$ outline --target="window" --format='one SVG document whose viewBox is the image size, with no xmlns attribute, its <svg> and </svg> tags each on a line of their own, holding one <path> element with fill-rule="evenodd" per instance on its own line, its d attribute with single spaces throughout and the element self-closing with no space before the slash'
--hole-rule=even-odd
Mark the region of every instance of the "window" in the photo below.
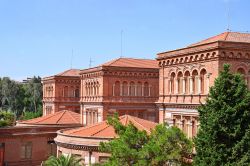
<svg viewBox="0 0 250 166">
<path fill-rule="evenodd" d="M 68 97 L 68 87 L 66 85 L 64 88 L 64 97 Z"/>
<path fill-rule="evenodd" d="M 114 87 L 114 96 L 120 96 L 120 82 L 118 81 L 116 81 Z"/>
<path fill-rule="evenodd" d="M 123 96 L 128 96 L 128 83 L 127 82 L 123 82 L 122 87 L 122 92 Z"/>
<path fill-rule="evenodd" d="M 144 84 L 144 96 L 150 96 L 149 87 L 149 85 L 146 81 Z"/>
<path fill-rule="evenodd" d="M 80 96 L 79 93 L 79 89 L 76 89 L 75 92 L 75 97 L 79 97 Z"/>
<path fill-rule="evenodd" d="M 52 113 L 52 106 L 46 106 L 45 111 L 46 111 L 46 115 L 48 115 Z"/>
<path fill-rule="evenodd" d="M 31 159 L 32 157 L 32 142 L 25 142 L 27 143 L 23 143 L 21 146 L 21 159 Z"/>
<path fill-rule="evenodd" d="M 130 96 L 136 96 L 136 91 L 135 93 L 136 89 L 135 84 L 134 82 L 130 82 L 130 89 L 129 87 L 130 91 L 130 93 L 129 91 Z"/>
<path fill-rule="evenodd" d="M 137 96 L 142 96 L 142 83 L 140 82 L 138 82 L 137 87 Z"/>
</svg>

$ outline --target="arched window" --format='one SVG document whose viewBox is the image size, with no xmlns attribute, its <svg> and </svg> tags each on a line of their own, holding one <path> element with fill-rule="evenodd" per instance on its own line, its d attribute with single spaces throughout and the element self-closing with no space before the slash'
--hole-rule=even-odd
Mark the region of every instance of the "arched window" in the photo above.
<svg viewBox="0 0 250 166">
<path fill-rule="evenodd" d="M 191 72 L 187 71 L 185 73 L 185 79 L 184 77 L 185 81 L 185 93 L 188 94 L 190 93 L 190 73 Z"/>
<path fill-rule="evenodd" d="M 182 72 L 179 72 L 177 76 L 177 82 L 178 88 L 177 86 L 178 90 L 177 88 L 179 94 L 183 92 L 183 79 L 182 81 L 183 76 Z"/>
<path fill-rule="evenodd" d="M 169 93 L 172 94 L 174 93 L 175 85 L 174 86 L 175 82 L 174 84 L 175 77 L 175 73 L 173 73 L 175 72 L 171 73 L 169 84 Z"/>
<path fill-rule="evenodd" d="M 64 97 L 68 97 L 68 86 L 65 86 L 64 89 Z"/>
<path fill-rule="evenodd" d="M 142 96 L 142 84 L 143 83 L 139 82 L 137 84 L 137 96 Z"/>
<path fill-rule="evenodd" d="M 122 85 L 122 92 L 123 96 L 128 96 L 128 84 L 125 80 Z"/>
<path fill-rule="evenodd" d="M 94 95 L 93 94 L 93 83 L 90 83 L 90 88 L 89 86 L 90 92 L 90 96 Z"/>
<path fill-rule="evenodd" d="M 120 82 L 118 81 L 115 82 L 114 92 L 114 96 L 120 96 Z"/>
<path fill-rule="evenodd" d="M 88 84 L 86 82 L 85 87 L 85 95 L 88 96 L 89 94 L 88 88 Z"/>
<path fill-rule="evenodd" d="M 130 94 L 129 92 L 130 96 L 135 96 L 136 93 L 135 92 L 136 87 L 135 89 L 135 83 L 134 82 L 130 82 Z"/>
<path fill-rule="evenodd" d="M 245 70 L 242 68 L 238 68 L 237 71 L 237 73 L 241 74 L 246 83 L 247 85 L 248 83 Z"/>
<path fill-rule="evenodd" d="M 75 97 L 80 97 L 79 91 L 79 87 L 78 86 L 76 90 L 75 88 Z"/>
<path fill-rule="evenodd" d="M 99 93 L 100 88 L 99 90 L 100 85 L 98 81 L 97 80 L 96 89 L 96 95 L 100 96 L 99 95 L 100 91 Z"/>
<path fill-rule="evenodd" d="M 193 86 L 193 90 L 194 94 L 197 94 L 198 92 L 198 72 L 199 71 L 195 70 L 192 72 Z"/>
<path fill-rule="evenodd" d="M 95 81 L 93 84 L 93 95 L 95 96 L 97 93 L 97 86 Z"/>
<path fill-rule="evenodd" d="M 72 85 L 70 88 L 70 97 L 74 97 L 74 92 L 75 94 L 74 88 Z"/>
<path fill-rule="evenodd" d="M 207 72 L 206 71 L 205 69 L 202 69 L 200 73 L 200 78 L 201 86 L 200 84 L 201 88 L 201 94 L 204 94 L 205 92 L 206 84 L 206 80 L 205 82 L 206 78 L 205 77 Z"/>
<path fill-rule="evenodd" d="M 242 68 L 238 68 L 237 71 L 237 73 L 244 75 L 246 74 L 245 70 Z"/>
<path fill-rule="evenodd" d="M 145 82 L 144 85 L 144 96 L 149 96 L 150 92 L 149 91 L 149 86 L 148 82 Z"/>
</svg>

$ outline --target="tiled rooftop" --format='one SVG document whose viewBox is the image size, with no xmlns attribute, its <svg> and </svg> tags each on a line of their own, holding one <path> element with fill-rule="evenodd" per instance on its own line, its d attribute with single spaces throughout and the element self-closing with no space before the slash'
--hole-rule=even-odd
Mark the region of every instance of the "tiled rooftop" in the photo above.
<svg viewBox="0 0 250 166">
<path fill-rule="evenodd" d="M 76 129 L 67 130 L 63 132 L 64 134 L 73 136 L 84 137 L 88 137 L 107 138 L 112 138 L 117 137 L 117 136 L 113 127 L 107 124 L 107 121 L 103 121 L 103 122 L 98 123 L 91 126 L 83 127 Z M 125 115 L 118 118 L 123 125 L 127 125 L 131 122 L 136 128 L 140 130 L 145 130 L 149 135 L 152 129 L 158 124 L 156 123 L 135 117 L 127 115 Z"/>
<path fill-rule="evenodd" d="M 57 76 L 79 76 L 80 70 L 78 69 L 71 69 L 67 70 L 58 74 L 54 75 Z"/>
<path fill-rule="evenodd" d="M 246 33 L 232 32 L 225 32 L 220 34 L 209 38 L 201 41 L 197 43 L 195 43 L 189 46 L 189 47 L 191 46 L 195 46 L 209 43 L 219 41 L 224 41 L 237 42 L 250 43 L 250 33 Z"/>
<path fill-rule="evenodd" d="M 108 62 L 101 65 L 99 66 L 107 66 L 122 67 L 126 67 L 143 68 L 158 68 L 158 64 L 156 60 L 146 59 L 142 59 L 126 58 L 119 58 Z"/>
<path fill-rule="evenodd" d="M 70 111 L 66 111 L 66 110 L 64 111 L 60 111 L 53 114 L 48 115 L 41 117 L 36 118 L 34 119 L 17 122 L 20 124 L 35 125 L 70 125 L 79 124 L 80 126 L 80 114 Z"/>
</svg>

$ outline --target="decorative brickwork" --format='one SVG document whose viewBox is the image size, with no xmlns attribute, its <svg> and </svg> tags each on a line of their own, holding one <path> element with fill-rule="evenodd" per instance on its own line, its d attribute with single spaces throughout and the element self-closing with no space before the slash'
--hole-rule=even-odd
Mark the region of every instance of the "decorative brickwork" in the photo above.
<svg viewBox="0 0 250 166">
<path fill-rule="evenodd" d="M 250 42 L 250 34 L 230 32 L 226 32 L 202 41 L 191 45 L 185 48 L 175 50 L 161 53 L 159 53 L 157 58 L 160 69 L 159 84 L 159 99 L 157 103 L 160 112 L 159 117 L 159 122 L 167 122 L 171 125 L 179 126 L 190 138 L 196 135 L 199 125 L 197 108 L 201 103 L 205 103 L 205 100 L 209 92 L 209 87 L 213 85 L 215 79 L 218 75 L 220 70 L 223 68 L 223 64 L 228 63 L 231 65 L 231 71 L 243 74 L 243 75 L 249 88 L 250 86 Z"/>
</svg>

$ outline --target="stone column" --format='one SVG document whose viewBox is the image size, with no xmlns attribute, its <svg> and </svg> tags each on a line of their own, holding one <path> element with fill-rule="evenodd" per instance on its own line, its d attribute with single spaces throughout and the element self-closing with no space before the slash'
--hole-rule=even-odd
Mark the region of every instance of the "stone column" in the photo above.
<svg viewBox="0 0 250 166">
<path fill-rule="evenodd" d="M 193 94 L 193 78 L 191 77 L 189 77 L 190 85 L 189 83 L 190 87 L 189 90 L 190 88 L 190 94 Z"/>
<path fill-rule="evenodd" d="M 177 122 L 178 129 L 179 127 L 182 131 L 183 130 L 182 127 L 182 122 L 183 124 L 182 119 L 178 119 Z"/>
<path fill-rule="evenodd" d="M 83 113 L 82 117 L 83 115 L 83 125 L 87 125 L 87 113 L 84 107 L 82 115 Z"/>
<path fill-rule="evenodd" d="M 120 88 L 120 96 L 123 96 L 123 85 L 121 83 Z"/>
<path fill-rule="evenodd" d="M 115 84 L 113 84 L 112 89 L 113 96 L 115 96 Z"/>
<path fill-rule="evenodd" d="M 103 120 L 103 108 L 98 108 L 97 118 L 97 122 L 102 122 Z"/>
<path fill-rule="evenodd" d="M 192 138 L 193 137 L 192 134 L 192 120 L 188 120 L 187 125 L 188 126 L 187 133 L 188 138 Z"/>
<path fill-rule="evenodd" d="M 149 96 L 151 96 L 151 86 L 149 84 Z"/>
</svg>

